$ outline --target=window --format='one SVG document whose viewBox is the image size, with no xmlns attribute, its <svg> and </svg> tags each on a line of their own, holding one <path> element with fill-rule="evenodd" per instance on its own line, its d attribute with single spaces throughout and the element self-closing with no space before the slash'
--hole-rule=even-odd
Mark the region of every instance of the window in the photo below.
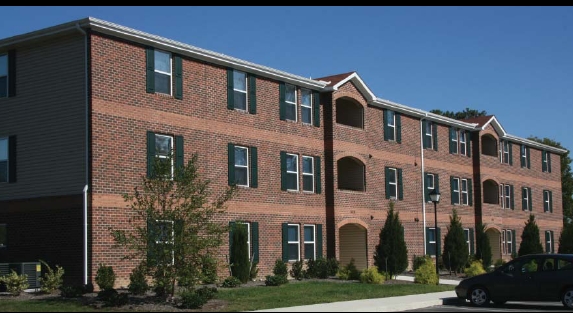
<svg viewBox="0 0 573 313">
<path fill-rule="evenodd" d="M 457 154 L 466 156 L 471 157 L 471 132 L 453 127 L 449 127 L 449 150 L 450 154 Z"/>
<path fill-rule="evenodd" d="M 572 270 L 573 268 L 573 264 L 571 261 L 563 259 L 559 259 L 557 263 L 558 267 L 557 265 L 558 270 Z"/>
<path fill-rule="evenodd" d="M 247 75 L 245 72 L 234 70 L 233 73 L 233 92 L 234 108 L 240 110 L 247 111 Z"/>
<path fill-rule="evenodd" d="M 521 167 L 524 168 L 530 168 L 530 151 L 529 147 L 525 146 L 526 145 L 521 145 L 520 151 Z"/>
<path fill-rule="evenodd" d="M 314 185 L 315 187 L 314 178 L 314 157 L 304 156 L 302 157 L 303 165 L 302 175 L 303 179 L 303 191 L 310 192 L 314 192 Z"/>
<path fill-rule="evenodd" d="M 159 260 L 169 260 L 172 265 L 174 262 L 174 252 L 173 248 L 174 242 L 174 225 L 173 221 L 169 220 L 155 220 L 154 226 L 153 233 L 155 240 L 155 244 L 152 250 L 152 254 Z"/>
<path fill-rule="evenodd" d="M 298 191 L 299 189 L 298 163 L 298 155 L 294 154 L 286 154 L 286 174 L 287 172 L 286 178 L 287 190 Z"/>
<path fill-rule="evenodd" d="M 436 249 L 441 250 L 441 243 L 439 239 L 437 242 L 436 238 L 441 238 L 440 229 L 438 226 L 437 233 L 436 235 L 436 229 L 432 227 L 426 227 L 426 254 L 429 255 L 436 255 Z"/>
<path fill-rule="evenodd" d="M 386 110 L 386 130 L 388 130 L 388 134 L 386 134 L 387 140 L 391 140 L 392 141 L 396 140 L 396 127 L 395 112 L 390 110 Z"/>
<path fill-rule="evenodd" d="M 471 242 L 470 238 L 471 234 L 470 233 L 470 229 L 465 227 L 464 232 L 466 243 L 468 247 L 468 251 L 470 254 L 471 256 Z"/>
<path fill-rule="evenodd" d="M 171 136 L 163 135 L 159 134 L 155 134 L 155 157 L 162 163 L 166 164 L 170 169 L 171 178 L 173 177 L 174 171 L 173 163 L 174 159 L 173 154 L 173 137 Z M 170 161 L 170 164 L 166 163 Z"/>
<path fill-rule="evenodd" d="M 468 189 L 468 183 L 467 179 L 462 179 L 461 182 L 462 190 L 461 188 L 462 200 L 462 205 L 467 205 L 469 204 Z"/>
<path fill-rule="evenodd" d="M 397 199 L 398 197 L 398 179 L 397 170 L 394 168 L 389 168 L 387 172 L 389 174 L 387 180 L 388 178 L 389 189 L 388 187 L 389 195 L 390 199 Z"/>
<path fill-rule="evenodd" d="M 513 209 L 513 185 L 501 184 L 499 185 L 500 207 L 501 207 L 505 209 Z"/>
<path fill-rule="evenodd" d="M 552 192 L 548 190 L 544 190 L 543 193 L 544 208 L 544 212 L 552 212 Z"/>
<path fill-rule="evenodd" d="M 248 255 L 250 261 L 251 259 L 251 252 L 252 248 L 251 243 L 251 224 L 248 222 L 238 222 L 241 224 L 245 225 L 247 229 L 247 243 Z"/>
<path fill-rule="evenodd" d="M 171 95 L 172 81 L 171 83 L 172 75 L 171 54 L 167 52 L 158 50 L 154 50 L 154 56 L 155 88 L 155 92 L 167 94 Z"/>
<path fill-rule="evenodd" d="M 288 224 L 288 261 L 299 261 L 300 259 L 299 250 L 300 252 L 300 246 L 299 233 L 300 233 L 298 224 Z"/>
<path fill-rule="evenodd" d="M 458 154 L 459 149 L 458 146 L 459 139 L 458 141 L 458 133 L 457 129 L 453 128 L 451 128 L 451 149 L 450 153 L 457 154 Z"/>
<path fill-rule="evenodd" d="M 3 97 L 8 97 L 8 78 L 9 80 L 8 73 L 8 55 L 6 54 L 2 54 L 4 55 L 0 55 L 0 98 Z"/>
<path fill-rule="evenodd" d="M 545 172 L 551 173 L 551 158 L 550 153 L 546 151 L 542 151 L 542 171 Z"/>
<path fill-rule="evenodd" d="M 8 182 L 8 171 L 9 173 L 8 165 L 8 138 L 0 138 L 0 183 L 3 182 Z"/>
<path fill-rule="evenodd" d="M 435 189 L 439 191 L 439 176 L 438 174 L 430 173 L 425 173 L 425 192 L 424 196 L 426 202 L 431 202 L 431 200 L 429 196 L 431 192 Z"/>
<path fill-rule="evenodd" d="M 296 88 L 294 85 L 286 84 L 285 100 L 286 106 L 285 116 L 287 120 L 297 121 L 297 95 Z"/>
<path fill-rule="evenodd" d="M 523 187 L 522 190 L 522 210 L 527 211 L 532 211 L 532 205 L 531 192 L 531 188 L 525 187 Z"/>
<path fill-rule="evenodd" d="M 434 149 L 433 142 L 433 136 L 434 138 L 433 131 L 433 122 L 429 121 L 427 121 L 423 124 L 425 124 L 424 137 L 424 148 Z"/>
<path fill-rule="evenodd" d="M 500 159 L 501 163 L 509 164 L 511 165 L 512 164 L 511 159 L 511 144 L 509 141 L 505 140 L 501 140 L 500 145 Z"/>
<path fill-rule="evenodd" d="M 249 158 L 248 151 L 249 149 L 246 147 L 236 146 L 234 147 L 235 163 L 234 161 L 235 167 L 235 181 L 238 186 L 249 186 L 249 169 L 248 162 Z"/>
<path fill-rule="evenodd" d="M 311 259 L 316 259 L 316 229 L 315 225 L 304 225 L 304 257 L 306 260 Z"/>
<path fill-rule="evenodd" d="M 308 124 L 312 124 L 312 114 L 313 110 L 312 95 L 311 91 L 307 89 L 301 89 L 301 115 L 302 123 Z"/>
<path fill-rule="evenodd" d="M 554 235 L 553 231 L 545 231 L 545 252 L 548 253 L 554 253 L 554 247 L 553 243 Z"/>
<path fill-rule="evenodd" d="M 451 180 L 452 184 L 451 189 L 452 187 L 452 204 L 460 204 L 460 191 L 459 187 L 460 179 L 458 178 L 454 178 Z"/>
<path fill-rule="evenodd" d="M 3 248 L 7 246 L 7 224 L 0 224 L 0 248 Z"/>
<path fill-rule="evenodd" d="M 502 230 L 502 253 L 508 255 L 512 255 L 513 253 L 513 241 L 512 230 Z"/>
<path fill-rule="evenodd" d="M 464 155 L 468 155 L 467 152 L 467 146 L 466 131 L 460 130 L 459 135 L 459 154 Z"/>
</svg>

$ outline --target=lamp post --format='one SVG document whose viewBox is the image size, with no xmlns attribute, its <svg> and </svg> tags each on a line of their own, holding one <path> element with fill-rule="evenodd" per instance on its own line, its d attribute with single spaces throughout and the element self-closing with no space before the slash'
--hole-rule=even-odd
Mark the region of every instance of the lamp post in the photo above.
<svg viewBox="0 0 573 313">
<path fill-rule="evenodd" d="M 438 264 L 439 256 L 440 252 L 438 248 L 438 240 L 442 240 L 438 238 L 437 215 L 437 204 L 439 203 L 441 194 L 435 189 L 431 192 L 430 192 L 429 196 L 434 205 L 435 213 L 435 225 L 434 230 L 435 234 L 436 246 L 436 272 L 438 279 L 438 284 L 439 282 L 439 268 Z"/>
</svg>

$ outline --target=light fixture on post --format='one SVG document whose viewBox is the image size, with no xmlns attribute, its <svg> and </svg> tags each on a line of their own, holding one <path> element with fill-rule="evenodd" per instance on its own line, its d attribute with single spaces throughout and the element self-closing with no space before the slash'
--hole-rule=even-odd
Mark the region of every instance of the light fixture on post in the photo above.
<svg viewBox="0 0 573 313">
<path fill-rule="evenodd" d="M 442 240 L 438 237 L 438 233 L 437 228 L 438 230 L 437 221 L 437 204 L 439 203 L 441 195 L 437 189 L 433 189 L 432 192 L 430 192 L 429 196 L 434 205 L 435 213 L 435 226 L 434 230 L 436 246 L 436 272 L 438 280 L 438 285 L 439 283 L 439 270 L 438 261 L 440 252 L 438 248 L 438 240 Z"/>
</svg>

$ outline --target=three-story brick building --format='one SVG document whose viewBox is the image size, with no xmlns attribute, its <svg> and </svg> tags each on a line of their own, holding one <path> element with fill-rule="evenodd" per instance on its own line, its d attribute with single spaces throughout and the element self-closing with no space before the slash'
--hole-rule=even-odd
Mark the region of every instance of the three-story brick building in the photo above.
<svg viewBox="0 0 573 313">
<path fill-rule="evenodd" d="M 556 250 L 554 239 L 559 237 L 562 219 L 560 157 L 565 151 L 507 134 L 494 116 L 458 121 L 376 97 L 355 71 L 313 80 L 93 18 L 87 18 L 0 40 L 0 167 L 0 233 L 7 234 L 1 238 L 0 263 L 44 260 L 64 266 L 68 281 L 91 282 L 100 263 L 111 264 L 119 275 L 118 284 L 125 285 L 135 262 L 122 260 L 125 251 L 115 248 L 109 229 L 128 228 L 132 213 L 121 195 L 130 192 L 151 169 L 152 161 L 174 151 L 174 168 L 197 153 L 201 172 L 216 193 L 235 183 L 240 189 L 219 222 L 244 221 L 249 223 L 250 251 L 258 262 L 261 276 L 270 273 L 277 257 L 289 262 L 322 256 L 335 257 L 345 264 L 353 257 L 359 267 L 373 266 L 373 255 L 390 201 L 394 201 L 404 226 L 410 261 L 414 255 L 434 254 L 441 242 L 453 208 L 458 210 L 466 231 L 469 251 L 474 251 L 474 228 L 477 222 L 485 222 L 495 258 L 509 258 L 519 243 L 518 237 L 530 212 L 535 214 L 548 250 Z M 433 205 L 428 205 L 427 193 L 437 188 L 443 196 L 438 211 L 439 239 L 434 236 Z M 219 258 L 224 261 L 229 247 L 223 246 Z"/>
</svg>

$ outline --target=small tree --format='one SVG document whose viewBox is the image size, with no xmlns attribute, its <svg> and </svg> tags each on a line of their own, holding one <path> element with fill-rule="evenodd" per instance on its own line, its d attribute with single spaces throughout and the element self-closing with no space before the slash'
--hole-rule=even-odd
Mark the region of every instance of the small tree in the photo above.
<svg viewBox="0 0 573 313">
<path fill-rule="evenodd" d="M 566 254 L 573 253 L 573 223 L 565 223 L 562 229 L 561 234 L 559 238 L 559 246 L 558 253 L 562 254 Z"/>
<path fill-rule="evenodd" d="M 491 246 L 488 238 L 485 232 L 486 224 L 479 223 L 476 227 L 476 255 L 477 259 L 481 260 L 485 269 L 489 268 L 492 263 L 492 255 Z"/>
<path fill-rule="evenodd" d="M 521 238 L 520 248 L 519 246 L 518 256 L 529 255 L 527 254 L 543 253 L 543 247 L 540 240 L 539 231 L 538 225 L 536 224 L 534 215 L 530 214 L 529 218 L 525 225 Z"/>
<path fill-rule="evenodd" d="M 379 272 L 386 272 L 392 277 L 405 271 L 408 265 L 408 253 L 404 237 L 404 230 L 399 218 L 399 213 L 394 211 L 394 202 L 389 202 L 389 209 L 385 223 L 379 235 L 379 243 L 376 248 L 374 259 Z"/>
<path fill-rule="evenodd" d="M 459 216 L 456 209 L 453 209 L 452 215 L 450 217 L 450 224 L 448 227 L 448 232 L 444 239 L 444 246 L 442 258 L 444 265 L 451 270 L 453 269 L 457 274 L 464 268 L 467 263 L 469 255 L 468 248 L 463 227 Z"/>
<path fill-rule="evenodd" d="M 250 262 L 248 252 L 248 233 L 247 226 L 243 223 L 237 222 L 232 225 L 232 237 L 231 241 L 232 243 L 230 260 L 231 264 L 231 268 L 232 276 L 237 277 L 242 283 L 246 283 L 250 277 Z"/>
<path fill-rule="evenodd" d="M 155 293 L 174 297 L 176 281 L 184 281 L 186 285 L 191 287 L 199 282 L 202 276 L 203 261 L 206 255 L 216 255 L 229 228 L 222 223 L 218 216 L 224 212 L 226 202 L 233 197 L 237 189 L 233 187 L 226 188 L 221 194 L 214 196 L 209 190 L 210 182 L 200 177 L 197 165 L 198 156 L 194 153 L 185 165 L 179 157 L 177 161 L 170 157 L 164 159 L 155 158 L 148 170 L 148 175 L 142 178 L 142 185 L 134 188 L 133 194 L 123 194 L 124 200 L 129 203 L 134 215 L 127 224 L 134 225 L 127 229 L 109 229 L 117 245 L 128 250 L 124 258 L 129 259 L 143 260 L 146 268 L 155 281 Z"/>
</svg>

